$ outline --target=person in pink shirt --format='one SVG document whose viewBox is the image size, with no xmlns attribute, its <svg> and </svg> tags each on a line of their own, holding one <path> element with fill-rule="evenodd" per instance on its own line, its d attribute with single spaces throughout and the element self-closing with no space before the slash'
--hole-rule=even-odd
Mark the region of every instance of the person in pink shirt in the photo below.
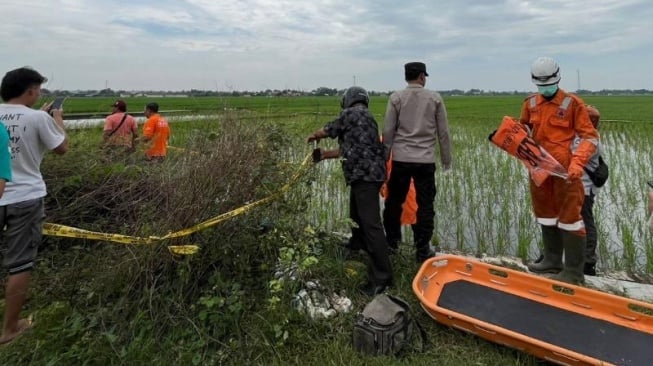
<svg viewBox="0 0 653 366">
<path fill-rule="evenodd" d="M 105 123 L 103 137 L 103 146 L 112 149 L 123 149 L 128 152 L 134 152 L 138 139 L 138 130 L 137 123 L 134 117 L 126 113 L 127 106 L 124 100 L 117 100 L 112 106 L 113 109 L 112 114 L 107 117 Z"/>
</svg>

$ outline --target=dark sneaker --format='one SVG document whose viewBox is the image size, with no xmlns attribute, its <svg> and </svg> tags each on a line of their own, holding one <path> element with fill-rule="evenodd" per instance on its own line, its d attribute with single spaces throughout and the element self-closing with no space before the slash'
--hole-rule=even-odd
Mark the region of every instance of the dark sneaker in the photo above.
<svg viewBox="0 0 653 366">
<path fill-rule="evenodd" d="M 364 251 L 360 250 L 353 250 L 345 248 L 342 253 L 344 261 L 345 260 L 349 260 L 354 261 L 365 262 L 365 256 L 366 258 Z"/>
<path fill-rule="evenodd" d="M 342 246 L 346 249 L 350 250 L 355 251 L 361 250 L 362 248 L 359 243 L 350 239 L 342 242 L 341 245 Z"/>
<path fill-rule="evenodd" d="M 435 251 L 429 247 L 428 251 L 424 252 L 425 251 L 418 250 L 416 254 L 416 262 L 419 264 L 423 263 L 426 260 L 435 256 Z"/>
<path fill-rule="evenodd" d="M 375 296 L 382 293 L 386 291 L 388 285 L 376 285 L 371 282 L 367 282 L 367 283 L 359 288 L 360 291 L 364 294 L 371 297 Z"/>
<path fill-rule="evenodd" d="M 595 264 L 587 263 L 585 263 L 584 266 L 583 272 L 585 275 L 596 276 Z"/>
</svg>

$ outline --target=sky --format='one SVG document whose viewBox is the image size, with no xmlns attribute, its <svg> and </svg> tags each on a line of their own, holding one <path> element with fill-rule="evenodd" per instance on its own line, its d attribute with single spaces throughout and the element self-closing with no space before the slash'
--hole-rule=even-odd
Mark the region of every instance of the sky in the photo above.
<svg viewBox="0 0 653 366">
<path fill-rule="evenodd" d="M 560 63 L 562 78 L 561 87 L 568 90 L 585 89 L 653 89 L 653 3 L 649 0 L 458 0 L 422 1 L 404 0 L 157 0 L 0 0 L 0 73 L 28 64 L 50 79 L 44 87 L 54 90 L 101 89 L 107 87 L 117 90 L 183 90 L 196 89 L 220 91 L 282 89 L 312 90 L 322 86 L 341 89 L 355 84 L 377 92 L 399 89 L 404 86 L 403 64 L 412 61 L 425 61 L 429 75 L 426 87 L 438 90 L 477 89 L 501 91 L 531 91 L 536 89 L 530 81 L 530 65 L 538 56 L 550 56 Z"/>
</svg>

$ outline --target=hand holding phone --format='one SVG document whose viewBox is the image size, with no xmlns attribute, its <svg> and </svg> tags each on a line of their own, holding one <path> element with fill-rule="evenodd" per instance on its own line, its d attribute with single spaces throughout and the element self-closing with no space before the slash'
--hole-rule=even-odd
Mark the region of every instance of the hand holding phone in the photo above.
<svg viewBox="0 0 653 366">
<path fill-rule="evenodd" d="M 50 111 L 57 109 L 61 109 L 66 98 L 64 97 L 56 97 L 49 108 L 49 112 Z"/>
</svg>

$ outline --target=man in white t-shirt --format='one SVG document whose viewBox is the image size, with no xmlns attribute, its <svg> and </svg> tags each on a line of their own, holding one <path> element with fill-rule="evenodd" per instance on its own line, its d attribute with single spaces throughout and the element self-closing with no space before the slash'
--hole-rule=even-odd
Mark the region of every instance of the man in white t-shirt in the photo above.
<svg viewBox="0 0 653 366">
<path fill-rule="evenodd" d="M 0 339 L 0 344 L 7 344 L 31 327 L 31 320 L 20 318 L 20 312 L 25 300 L 38 248 L 42 238 L 42 227 L 45 215 L 43 199 L 46 194 L 46 187 L 40 171 L 40 164 L 46 152 L 51 151 L 63 155 L 68 149 L 68 140 L 63 126 L 62 109 L 50 110 L 51 105 L 46 105 L 40 111 L 30 108 L 39 100 L 41 86 L 47 79 L 31 68 L 23 67 L 6 73 L 0 85 L 0 95 L 4 103 L 0 105 L 0 120 L 3 120 L 10 138 L 12 175 L 12 182 L 7 182 L 4 194 L 0 199 L 0 224 L 7 246 L 3 259 L 3 265 L 7 270 L 9 275 L 6 284 L 3 330 Z"/>
</svg>

